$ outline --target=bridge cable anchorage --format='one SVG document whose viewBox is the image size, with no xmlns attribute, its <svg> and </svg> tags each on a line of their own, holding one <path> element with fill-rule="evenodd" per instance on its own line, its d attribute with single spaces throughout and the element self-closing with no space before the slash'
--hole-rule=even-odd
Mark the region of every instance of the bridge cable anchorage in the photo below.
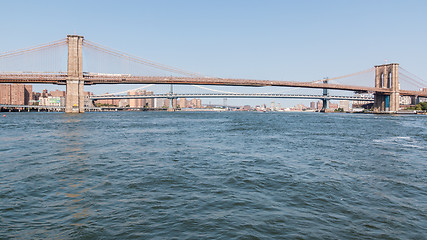
<svg viewBox="0 0 427 240">
<path fill-rule="evenodd" d="M 196 73 L 187 71 L 174 67 L 159 63 L 146 59 L 128 54 L 124 52 L 112 49 L 101 45 L 90 41 L 88 40 L 84 40 L 83 45 L 84 46 L 100 52 L 106 53 L 116 57 L 119 57 L 130 61 L 148 66 L 169 72 L 176 73 L 187 76 L 196 77 L 207 77 L 203 75 L 198 73 Z"/>
<path fill-rule="evenodd" d="M 38 45 L 31 47 L 21 49 L 8 51 L 6 52 L 0 53 L 0 58 L 7 57 L 11 57 L 21 55 L 27 53 L 38 51 L 40 51 L 44 49 L 53 47 L 58 46 L 67 45 L 67 39 L 61 39 L 59 40 L 43 44 Z"/>
</svg>

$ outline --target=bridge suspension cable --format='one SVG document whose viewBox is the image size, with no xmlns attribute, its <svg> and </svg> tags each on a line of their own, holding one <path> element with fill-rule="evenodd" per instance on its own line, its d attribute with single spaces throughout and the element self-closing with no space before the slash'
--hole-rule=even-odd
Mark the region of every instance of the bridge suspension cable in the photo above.
<svg viewBox="0 0 427 240">
<path fill-rule="evenodd" d="M 400 79 L 407 83 L 412 85 L 418 88 L 422 88 L 427 87 L 427 81 L 424 80 L 412 73 L 408 71 L 402 67 L 399 67 L 399 73 Z"/>
<path fill-rule="evenodd" d="M 351 77 L 373 72 L 375 68 L 370 68 L 368 69 L 354 73 L 328 79 L 328 82 Z M 209 88 L 196 85 L 192 85 L 192 86 L 207 90 L 217 92 L 229 94 L 239 94 L 235 92 L 231 92 L 223 91 L 212 89 Z M 297 88 L 293 87 L 295 88 L 289 88 L 285 91 L 274 92 L 264 93 L 265 94 L 279 94 L 288 92 L 296 90 L 301 88 Z M 309 83 L 317 83 L 322 82 L 326 79 L 321 79 L 323 80 L 318 80 L 312 81 Z"/>
<path fill-rule="evenodd" d="M 332 81 L 340 80 L 341 79 L 348 78 L 374 72 L 375 68 L 370 68 L 368 69 L 354 73 L 349 74 L 341 76 L 330 78 L 327 79 L 327 80 L 329 84 Z M 279 94 L 288 92 L 300 89 L 301 88 L 295 87 L 291 88 L 289 88 L 285 91 L 274 92 L 266 93 L 264 94 Z M 320 80 L 311 81 L 308 83 L 323 83 L 326 79 L 322 79 Z"/>
<path fill-rule="evenodd" d="M 354 73 L 345 75 L 332 78 L 327 78 L 328 82 L 351 77 L 360 75 L 373 72 L 375 68 L 370 68 L 368 69 Z M 325 81 L 325 79 L 320 79 L 322 80 L 317 80 L 310 82 L 313 83 L 319 83 Z"/>
<path fill-rule="evenodd" d="M 54 47 L 59 46 L 67 45 L 67 39 L 61 39 L 59 40 L 47 43 L 34 46 L 22 49 L 14 50 L 1 53 L 0 54 L 0 58 L 12 57 L 28 53 L 44 50 L 45 49 Z"/>
<path fill-rule="evenodd" d="M 3 74 L 22 74 L 26 75 L 33 74 L 37 74 L 41 75 L 48 74 L 64 74 L 64 69 L 66 72 L 67 39 L 61 39 L 55 41 L 21 49 L 0 53 L 0 72 Z"/>
<path fill-rule="evenodd" d="M 83 45 L 94 50 L 127 60 L 133 62 L 158 69 L 173 73 L 182 74 L 180 75 L 195 77 L 206 77 L 201 74 L 187 71 L 174 67 L 155 62 L 150 60 L 135 56 L 128 54 L 124 52 L 112 49 L 88 40 L 84 40 Z"/>
<path fill-rule="evenodd" d="M 196 85 L 192 85 L 190 86 L 196 87 L 202 89 L 211 91 L 216 92 L 231 94 L 238 94 L 234 92 L 222 91 L 213 89 L 202 86 Z"/>
</svg>

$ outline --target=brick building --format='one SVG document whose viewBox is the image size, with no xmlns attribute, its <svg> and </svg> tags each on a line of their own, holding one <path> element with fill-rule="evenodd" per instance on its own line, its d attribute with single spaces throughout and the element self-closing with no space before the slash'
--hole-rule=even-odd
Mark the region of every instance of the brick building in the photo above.
<svg viewBox="0 0 427 240">
<path fill-rule="evenodd" d="M 16 84 L 0 84 L 0 104 L 21 105 L 29 105 L 29 101 L 31 100 L 32 94 L 32 85 Z"/>
</svg>

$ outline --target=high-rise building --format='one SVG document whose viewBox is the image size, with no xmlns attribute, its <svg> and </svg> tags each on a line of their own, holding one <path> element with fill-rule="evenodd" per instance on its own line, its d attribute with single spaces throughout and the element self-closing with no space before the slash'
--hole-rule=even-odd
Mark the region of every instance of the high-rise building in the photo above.
<svg viewBox="0 0 427 240">
<path fill-rule="evenodd" d="M 66 96 L 66 92 L 64 91 L 54 90 L 56 91 L 50 91 L 50 95 L 53 97 L 64 97 Z"/>
<path fill-rule="evenodd" d="M 329 109 L 332 110 L 338 109 L 338 104 L 334 103 L 329 103 Z"/>
<path fill-rule="evenodd" d="M 10 104 L 11 100 L 11 85 L 9 84 L 1 84 L 0 87 L 0 104 Z"/>
<path fill-rule="evenodd" d="M 316 103 L 314 102 L 310 102 L 310 108 L 314 110 L 316 109 Z"/>
<path fill-rule="evenodd" d="M 165 104 L 165 99 L 163 98 L 155 98 L 154 101 L 154 108 L 161 108 L 165 107 L 164 102 Z"/>
<path fill-rule="evenodd" d="M 41 97 L 48 97 L 49 94 L 47 89 L 44 89 L 41 94 Z"/>
<path fill-rule="evenodd" d="M 22 105 L 28 105 L 32 95 L 32 86 L 30 85 L 18 84 L 0 84 L 0 104 Z"/>
<path fill-rule="evenodd" d="M 317 108 L 315 108 L 319 111 L 322 110 L 323 106 L 323 101 L 318 101 L 317 104 Z"/>
<path fill-rule="evenodd" d="M 154 102 L 155 100 L 151 98 L 140 98 L 138 99 L 129 99 L 129 103 L 130 107 L 137 108 L 142 108 L 146 107 L 150 108 L 154 107 L 155 103 Z M 151 91 L 141 90 L 135 90 L 133 91 L 129 91 L 128 94 L 133 96 L 136 95 L 151 95 L 155 94 Z"/>
<path fill-rule="evenodd" d="M 120 99 L 118 102 L 118 107 L 125 107 L 129 106 L 129 99 Z"/>
<path fill-rule="evenodd" d="M 11 87 L 11 103 L 9 104 L 16 105 L 24 105 L 25 97 L 25 88 L 23 84 L 12 84 Z"/>
<path fill-rule="evenodd" d="M 119 106 L 120 99 L 103 99 L 99 100 L 96 100 L 96 105 L 99 106 Z M 90 96 L 94 94 L 91 92 L 84 92 L 85 97 L 86 96 Z M 107 92 L 106 94 L 108 94 Z M 125 106 L 127 106 L 126 104 Z"/>
<path fill-rule="evenodd" d="M 345 110 L 346 112 L 350 111 L 350 102 L 347 100 L 340 100 L 339 104 L 339 108 L 342 108 L 344 112 Z"/>
<path fill-rule="evenodd" d="M 31 105 L 31 102 L 33 94 L 32 89 L 32 85 L 24 85 L 24 104 L 27 105 Z"/>
<path fill-rule="evenodd" d="M 197 99 L 195 98 L 193 99 L 188 102 L 187 103 L 187 107 L 194 108 L 202 108 L 202 104 L 201 99 Z"/>
<path fill-rule="evenodd" d="M 133 108 L 138 107 L 138 99 L 129 99 L 129 106 Z M 136 91 L 129 91 L 128 94 L 129 95 L 133 96 L 138 94 L 137 93 Z"/>
<path fill-rule="evenodd" d="M 168 99 L 163 99 L 163 106 L 161 107 L 164 107 L 169 108 L 170 102 L 170 100 Z"/>
<path fill-rule="evenodd" d="M 177 108 L 177 106 L 178 102 L 176 98 L 173 98 L 172 100 L 173 108 Z"/>
<path fill-rule="evenodd" d="M 179 104 L 180 108 L 187 108 L 187 99 L 185 98 L 180 98 L 179 100 Z"/>
</svg>

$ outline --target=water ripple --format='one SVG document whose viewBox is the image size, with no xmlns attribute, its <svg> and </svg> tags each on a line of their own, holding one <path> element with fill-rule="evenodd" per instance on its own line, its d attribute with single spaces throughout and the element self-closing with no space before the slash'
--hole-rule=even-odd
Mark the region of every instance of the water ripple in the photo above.
<svg viewBox="0 0 427 240">
<path fill-rule="evenodd" d="M 383 115 L 295 113 L 215 113 L 179 112 L 175 113 L 155 112 L 117 112 L 74 115 L 56 113 L 10 113 L 0 123 L 0 239 L 128 239 L 132 238 L 143 239 L 424 239 L 427 234 L 427 163 L 426 159 L 427 121 L 425 117 L 413 116 L 400 117 Z"/>
</svg>

